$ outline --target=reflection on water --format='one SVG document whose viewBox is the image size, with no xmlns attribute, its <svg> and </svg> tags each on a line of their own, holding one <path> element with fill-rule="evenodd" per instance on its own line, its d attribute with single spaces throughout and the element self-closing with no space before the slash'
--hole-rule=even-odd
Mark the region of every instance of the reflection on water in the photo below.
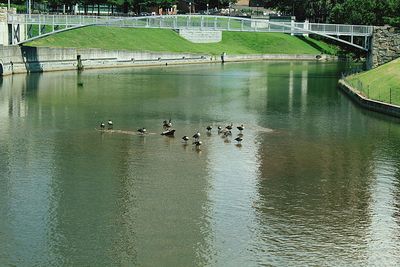
<svg viewBox="0 0 400 267">
<path fill-rule="evenodd" d="M 0 265 L 79 265 L 203 266 L 312 265 L 400 265 L 400 128 L 398 120 L 360 110 L 336 89 L 337 77 L 346 66 L 335 63 L 291 62 L 256 63 L 94 71 L 49 73 L 3 77 L 0 91 Z M 239 132 L 234 126 L 231 136 L 225 137 L 216 130 L 218 125 L 224 126 L 245 124 L 241 146 L 234 140 Z M 162 121 L 171 118 L 178 135 L 174 138 L 161 136 Z M 192 136 L 199 129 L 203 146 L 197 147 L 182 142 L 181 135 Z M 96 130 L 100 121 L 114 120 L 114 131 L 102 132 Z M 134 132 L 144 126 L 150 134 L 142 136 Z M 211 134 L 206 134 L 206 125 L 215 126 Z"/>
</svg>

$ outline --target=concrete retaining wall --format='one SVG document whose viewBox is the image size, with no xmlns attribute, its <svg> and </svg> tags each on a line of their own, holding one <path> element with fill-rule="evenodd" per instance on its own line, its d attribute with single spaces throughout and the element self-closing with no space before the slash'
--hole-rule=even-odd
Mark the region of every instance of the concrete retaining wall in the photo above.
<svg viewBox="0 0 400 267">
<path fill-rule="evenodd" d="M 221 63 L 221 57 L 219 56 L 182 53 L 178 54 L 168 53 L 139 52 L 123 51 L 107 51 L 99 49 L 52 48 L 40 47 L 0 46 L 0 75 L 7 75 L 17 73 L 38 72 L 68 70 L 74 70 L 78 69 L 78 56 L 83 69 L 106 68 L 143 66 L 158 66 L 175 64 Z M 228 55 L 224 57 L 225 62 L 230 62 L 256 60 L 318 60 L 337 59 L 334 57 L 329 57 L 318 55 Z"/>
<path fill-rule="evenodd" d="M 270 60 L 305 60 L 309 61 L 316 60 L 322 61 L 329 60 L 337 60 L 337 56 L 321 55 L 305 55 L 301 54 L 297 55 L 296 54 L 292 55 L 288 54 L 266 54 L 262 55 L 226 55 L 225 57 L 225 61 L 227 62 L 244 61 L 249 61 Z"/>
<path fill-rule="evenodd" d="M 165 53 L 137 52 L 123 51 L 107 51 L 99 49 L 84 49 L 66 48 L 26 47 L 12 46 L 0 47 L 0 62 L 2 69 L 2 75 L 6 75 L 16 73 L 39 72 L 66 70 L 74 70 L 78 68 L 78 57 L 79 55 L 84 69 L 101 68 L 126 67 L 154 65 L 201 63 L 209 62 L 215 59 L 211 57 L 212 56 L 184 53 L 179 54 Z"/>
<path fill-rule="evenodd" d="M 179 35 L 193 43 L 216 43 L 221 41 L 222 39 L 222 31 L 206 30 L 196 30 L 183 29 L 179 30 Z"/>
<path fill-rule="evenodd" d="M 400 118 L 400 106 L 398 106 L 382 102 L 369 99 L 363 96 L 355 89 L 348 84 L 343 80 L 340 80 L 339 83 L 340 88 L 355 102 L 364 108 L 377 112 Z"/>
</svg>

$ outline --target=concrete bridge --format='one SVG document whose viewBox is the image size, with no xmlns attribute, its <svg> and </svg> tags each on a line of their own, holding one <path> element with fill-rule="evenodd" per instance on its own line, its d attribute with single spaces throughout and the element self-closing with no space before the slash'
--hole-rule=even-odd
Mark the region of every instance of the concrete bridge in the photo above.
<svg viewBox="0 0 400 267">
<path fill-rule="evenodd" d="M 208 33 L 209 42 L 218 41 L 220 31 L 267 32 L 271 32 L 288 33 L 294 35 L 304 35 L 313 34 L 325 37 L 367 51 L 370 49 L 371 39 L 373 32 L 373 26 L 357 25 L 327 24 L 289 21 L 287 22 L 279 22 L 262 19 L 255 19 L 221 16 L 199 15 L 176 15 L 133 17 L 94 16 L 74 15 L 50 15 L 16 14 L 8 13 L 6 19 L 8 36 L 7 40 L 3 40 L 3 45 L 11 44 L 14 45 L 22 44 L 42 37 L 71 29 L 94 25 L 99 26 L 127 27 L 136 28 L 160 28 L 177 30 L 184 32 L 190 31 L 190 36 L 184 37 L 195 40 L 204 39 L 204 32 Z M 201 38 L 196 38 L 196 34 L 201 36 Z"/>
</svg>

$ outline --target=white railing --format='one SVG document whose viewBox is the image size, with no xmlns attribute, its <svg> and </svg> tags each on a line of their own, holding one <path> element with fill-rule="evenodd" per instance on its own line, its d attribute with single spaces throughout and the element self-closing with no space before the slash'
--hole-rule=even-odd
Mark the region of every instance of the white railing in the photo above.
<svg viewBox="0 0 400 267">
<path fill-rule="evenodd" d="M 358 25 L 326 24 L 302 22 L 276 22 L 260 19 L 253 19 L 233 17 L 219 16 L 183 15 L 174 15 L 142 17 L 123 17 L 101 16 L 67 15 L 44 15 L 8 14 L 8 24 L 56 25 L 65 26 L 90 25 L 106 25 L 118 27 L 153 28 L 170 28 L 175 29 L 188 28 L 239 31 L 279 32 L 290 33 L 306 33 L 310 32 L 331 35 L 341 36 L 345 35 L 358 36 L 370 36 L 372 33 L 372 26 Z"/>
</svg>

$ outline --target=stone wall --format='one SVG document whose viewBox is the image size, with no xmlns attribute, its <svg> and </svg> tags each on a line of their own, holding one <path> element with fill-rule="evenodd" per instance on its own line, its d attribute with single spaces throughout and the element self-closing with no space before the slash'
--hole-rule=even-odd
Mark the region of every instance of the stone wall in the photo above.
<svg viewBox="0 0 400 267">
<path fill-rule="evenodd" d="M 370 65 L 374 68 L 381 65 L 400 57 L 400 28 L 397 28 L 389 26 L 384 26 L 382 27 L 374 27 L 374 31 L 372 41 L 372 52 L 370 56 Z"/>
</svg>

